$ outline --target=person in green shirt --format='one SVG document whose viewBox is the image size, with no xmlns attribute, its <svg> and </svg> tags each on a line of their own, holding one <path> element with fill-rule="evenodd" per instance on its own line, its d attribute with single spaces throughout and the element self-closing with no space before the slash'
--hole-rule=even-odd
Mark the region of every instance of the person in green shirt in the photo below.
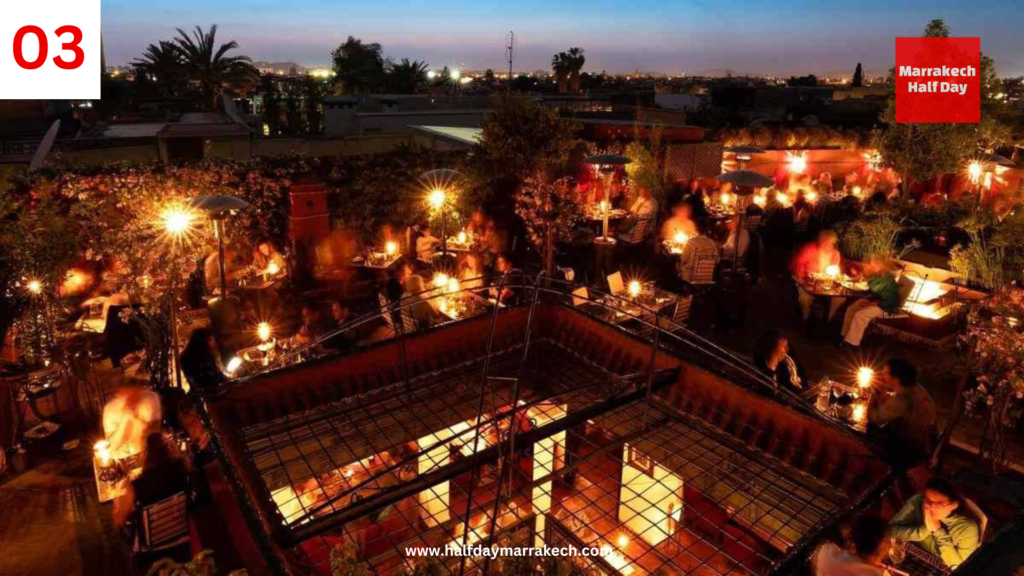
<svg viewBox="0 0 1024 576">
<path fill-rule="evenodd" d="M 891 534 L 902 541 L 915 543 L 925 550 L 939 558 L 950 568 L 956 568 L 968 558 L 980 545 L 981 535 L 978 523 L 965 508 L 964 502 L 953 485 L 939 477 L 928 482 L 923 492 L 910 498 L 903 507 L 890 521 Z"/>
<path fill-rule="evenodd" d="M 864 299 L 858 300 L 849 306 L 845 314 L 842 332 L 843 341 L 850 346 L 859 347 L 864 334 L 871 322 L 887 313 L 895 313 L 899 311 L 900 301 L 897 281 L 890 271 L 889 261 L 879 258 L 873 258 L 864 264 L 863 272 L 867 280 L 869 289 L 877 299 Z"/>
</svg>

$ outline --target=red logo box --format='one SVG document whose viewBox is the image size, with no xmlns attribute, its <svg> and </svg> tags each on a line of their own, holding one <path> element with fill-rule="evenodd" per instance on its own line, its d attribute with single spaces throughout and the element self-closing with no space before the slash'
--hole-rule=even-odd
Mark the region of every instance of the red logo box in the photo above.
<svg viewBox="0 0 1024 576">
<path fill-rule="evenodd" d="M 901 37 L 895 39 L 896 123 L 978 123 L 980 119 L 980 38 L 909 38 Z"/>
</svg>

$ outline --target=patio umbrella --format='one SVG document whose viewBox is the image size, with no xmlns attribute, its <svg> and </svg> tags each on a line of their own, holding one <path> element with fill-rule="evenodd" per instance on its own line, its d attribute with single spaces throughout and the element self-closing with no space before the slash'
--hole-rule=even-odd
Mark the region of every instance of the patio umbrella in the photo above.
<svg viewBox="0 0 1024 576">
<path fill-rule="evenodd" d="M 725 151 L 737 154 L 762 154 L 766 151 L 758 147 L 749 145 L 744 145 L 740 146 L 725 147 Z"/>
<path fill-rule="evenodd" d="M 218 252 L 221 294 L 223 298 L 227 297 L 224 239 L 225 232 L 224 219 L 231 211 L 243 209 L 250 206 L 247 202 L 239 198 L 229 195 L 202 195 L 191 199 L 188 204 L 192 208 L 206 212 L 215 224 L 218 242 Z"/>
<path fill-rule="evenodd" d="M 992 164 L 1007 167 L 1012 167 L 1016 165 L 1013 161 L 999 154 L 983 154 L 979 159 L 980 163 Z"/>
<path fill-rule="evenodd" d="M 588 156 L 586 160 L 587 163 L 598 167 L 598 171 L 604 176 L 604 205 L 602 221 L 602 242 L 609 242 L 608 233 L 608 220 L 610 205 L 610 179 L 616 166 L 623 166 L 633 163 L 631 159 L 625 156 L 617 154 L 600 154 Z"/>
<path fill-rule="evenodd" d="M 775 184 L 772 178 L 756 172 L 745 170 L 737 170 L 717 176 L 717 179 L 721 182 L 727 182 L 742 188 L 754 188 L 769 187 Z M 750 192 L 742 193 L 739 195 L 748 195 L 752 193 L 752 189 Z"/>
</svg>

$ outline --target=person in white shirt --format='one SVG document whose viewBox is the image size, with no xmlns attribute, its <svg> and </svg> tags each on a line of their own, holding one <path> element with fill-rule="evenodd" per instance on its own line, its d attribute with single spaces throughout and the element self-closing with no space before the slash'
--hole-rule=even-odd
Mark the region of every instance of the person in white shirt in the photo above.
<svg viewBox="0 0 1024 576">
<path fill-rule="evenodd" d="M 731 261 L 735 257 L 738 261 L 742 262 L 746 254 L 749 245 L 750 237 L 746 228 L 739 226 L 739 215 L 729 220 L 728 225 L 729 235 L 722 248 L 722 257 Z M 738 248 L 737 245 L 737 237 L 738 239 Z"/>
<path fill-rule="evenodd" d="M 642 186 L 638 188 L 638 197 L 629 209 L 630 215 L 638 219 L 649 218 L 653 217 L 657 210 L 657 204 L 653 198 L 649 188 Z"/>
<path fill-rule="evenodd" d="M 686 282 L 690 282 L 694 280 L 698 258 L 702 256 L 714 256 L 716 266 L 719 253 L 719 245 L 711 238 L 701 233 L 687 242 L 682 254 L 677 265 L 677 270 L 681 279 Z"/>
<path fill-rule="evenodd" d="M 441 243 L 440 239 L 432 236 L 430 228 L 427 224 L 422 227 L 421 235 L 416 240 L 416 248 L 417 258 L 424 262 L 432 262 L 434 252 Z"/>
<path fill-rule="evenodd" d="M 817 549 L 811 559 L 814 576 L 890 576 L 889 572 L 881 562 L 888 554 L 890 542 L 887 523 L 878 516 L 863 516 L 854 520 L 850 536 L 850 550 L 844 549 L 832 542 L 826 543 Z"/>
</svg>

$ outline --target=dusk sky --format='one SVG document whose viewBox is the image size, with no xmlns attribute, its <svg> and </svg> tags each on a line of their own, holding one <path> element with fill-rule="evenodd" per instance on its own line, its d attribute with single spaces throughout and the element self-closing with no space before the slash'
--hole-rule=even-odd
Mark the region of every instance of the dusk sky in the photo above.
<svg viewBox="0 0 1024 576">
<path fill-rule="evenodd" d="M 1000 76 L 1024 75 L 1024 13 L 1018 0 L 987 0 L 969 3 L 962 0 L 865 0 L 834 2 L 743 0 L 726 1 L 620 0 L 525 0 L 498 2 L 491 0 L 395 0 L 353 3 L 327 0 L 104 0 L 101 8 L 107 64 L 125 64 L 138 55 L 147 43 L 172 36 L 176 27 L 219 24 L 219 41 L 238 40 L 242 52 L 257 60 L 297 62 L 307 66 L 329 64 L 331 51 L 349 35 L 382 44 L 386 56 L 426 60 L 432 67 L 455 66 L 469 69 L 504 68 L 504 40 L 510 29 L 520 38 L 516 71 L 547 69 L 553 53 L 577 44 L 586 50 L 586 71 L 628 72 L 632 70 L 697 73 L 709 70 L 789 75 L 806 73 L 850 75 L 857 62 L 862 62 L 868 75 L 882 74 L 892 65 L 895 36 L 918 36 L 930 18 L 943 18 L 956 36 L 980 36 L 983 52 L 995 58 Z"/>
</svg>

